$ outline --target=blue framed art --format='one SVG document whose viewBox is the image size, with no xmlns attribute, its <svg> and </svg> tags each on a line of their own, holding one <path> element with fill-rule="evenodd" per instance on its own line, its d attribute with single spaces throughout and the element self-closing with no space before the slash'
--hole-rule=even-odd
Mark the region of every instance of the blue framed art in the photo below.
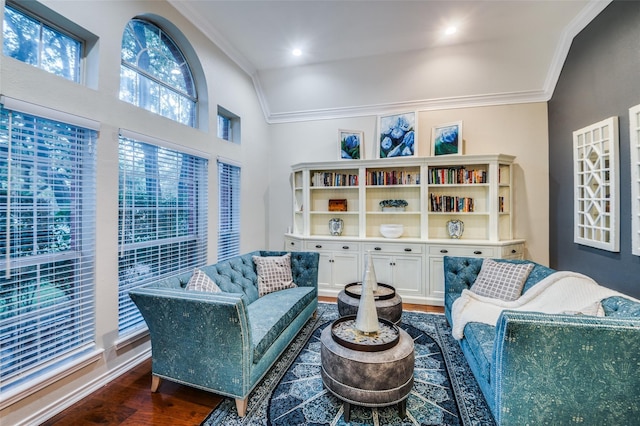
<svg viewBox="0 0 640 426">
<path fill-rule="evenodd" d="M 416 112 L 409 112 L 391 115 L 380 116 L 378 122 L 378 158 L 389 158 L 396 157 L 417 156 L 417 143 Z"/>
<path fill-rule="evenodd" d="M 462 125 L 462 121 L 460 121 L 437 126 L 432 129 L 432 144 L 431 153 L 433 156 L 444 155 L 461 155 L 463 150 Z"/>
</svg>

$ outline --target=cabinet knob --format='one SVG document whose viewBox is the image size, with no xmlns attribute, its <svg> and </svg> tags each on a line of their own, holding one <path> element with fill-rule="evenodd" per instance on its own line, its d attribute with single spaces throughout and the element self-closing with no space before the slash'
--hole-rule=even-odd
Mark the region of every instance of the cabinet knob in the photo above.
<svg viewBox="0 0 640 426">
<path fill-rule="evenodd" d="M 349 246 L 343 246 L 342 248 L 346 250 L 350 249 L 349 248 Z"/>
<path fill-rule="evenodd" d="M 475 253 L 473 254 L 480 255 L 482 254 L 482 251 L 477 250 L 473 252 Z"/>
<path fill-rule="evenodd" d="M 511 252 L 513 254 L 517 253 L 517 250 L 516 249 L 512 249 Z"/>
<path fill-rule="evenodd" d="M 381 247 L 375 247 L 374 250 L 379 251 L 381 250 Z"/>
<path fill-rule="evenodd" d="M 449 252 L 448 251 L 447 249 L 441 249 L 440 252 L 441 253 L 445 254 Z"/>
<path fill-rule="evenodd" d="M 405 248 L 404 251 L 406 252 L 410 252 L 413 250 L 410 248 Z"/>
<path fill-rule="evenodd" d="M 295 245 L 295 242 L 291 241 L 290 244 L 291 245 Z"/>
<path fill-rule="evenodd" d="M 315 248 L 319 248 L 317 249 L 322 248 L 322 245 L 317 244 L 315 247 Z"/>
</svg>

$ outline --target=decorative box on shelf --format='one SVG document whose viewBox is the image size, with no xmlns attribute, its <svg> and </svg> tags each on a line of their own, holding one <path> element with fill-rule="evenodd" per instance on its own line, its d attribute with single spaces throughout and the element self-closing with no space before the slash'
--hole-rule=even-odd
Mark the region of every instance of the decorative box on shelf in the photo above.
<svg viewBox="0 0 640 426">
<path fill-rule="evenodd" d="M 332 212 L 347 211 L 347 199 L 329 199 L 328 204 L 328 211 Z"/>
</svg>

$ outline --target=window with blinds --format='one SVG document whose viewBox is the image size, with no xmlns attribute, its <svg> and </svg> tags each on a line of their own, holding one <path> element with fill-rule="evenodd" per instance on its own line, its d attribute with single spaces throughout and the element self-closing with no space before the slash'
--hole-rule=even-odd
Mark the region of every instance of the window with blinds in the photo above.
<svg viewBox="0 0 640 426">
<path fill-rule="evenodd" d="M 95 155 L 96 131 L 8 109 L 3 105 L 0 112 L 0 391 L 66 364 L 81 354 L 94 349 L 94 302 L 95 202 Z"/>
<path fill-rule="evenodd" d="M 240 167 L 218 160 L 219 194 L 219 214 L 218 237 L 218 262 L 240 254 L 240 175 L 241 171 Z"/>
<path fill-rule="evenodd" d="M 143 318 L 127 293 L 132 289 L 159 279 L 190 271 L 197 267 L 205 265 L 207 258 L 207 170 L 208 160 L 189 154 L 120 136 L 119 147 L 119 309 L 119 335 L 135 332 L 145 326 Z"/>
</svg>

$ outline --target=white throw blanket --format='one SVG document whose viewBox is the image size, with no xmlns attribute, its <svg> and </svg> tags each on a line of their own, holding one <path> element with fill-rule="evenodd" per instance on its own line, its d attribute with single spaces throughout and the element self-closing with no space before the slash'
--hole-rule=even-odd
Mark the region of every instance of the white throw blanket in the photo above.
<svg viewBox="0 0 640 426">
<path fill-rule="evenodd" d="M 592 279 L 579 273 L 568 271 L 560 271 L 551 274 L 537 283 L 519 298 L 513 301 L 509 301 L 481 296 L 466 289 L 462 293 L 452 306 L 452 334 L 455 339 L 462 339 L 465 325 L 470 322 L 479 322 L 495 326 L 500 315 L 503 310 L 529 311 L 553 314 L 575 312 L 584 312 L 603 299 L 612 296 L 627 296 L 615 291 L 599 285 Z"/>
</svg>

